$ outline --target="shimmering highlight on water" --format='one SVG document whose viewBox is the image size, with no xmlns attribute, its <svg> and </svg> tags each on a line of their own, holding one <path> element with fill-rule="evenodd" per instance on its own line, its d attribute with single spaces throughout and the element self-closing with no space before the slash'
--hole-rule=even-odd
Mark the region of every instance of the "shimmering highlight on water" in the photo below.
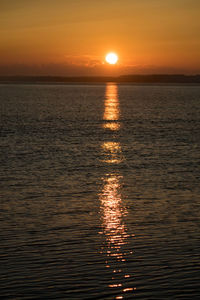
<svg viewBox="0 0 200 300">
<path fill-rule="evenodd" d="M 120 111 L 119 109 L 118 90 L 117 85 L 113 83 L 111 83 L 106 85 L 106 91 L 104 105 L 105 106 L 103 120 L 106 120 L 107 122 L 102 124 L 105 129 L 109 129 L 114 131 L 120 129 L 120 123 L 118 122 L 114 122 L 119 120 Z"/>
</svg>

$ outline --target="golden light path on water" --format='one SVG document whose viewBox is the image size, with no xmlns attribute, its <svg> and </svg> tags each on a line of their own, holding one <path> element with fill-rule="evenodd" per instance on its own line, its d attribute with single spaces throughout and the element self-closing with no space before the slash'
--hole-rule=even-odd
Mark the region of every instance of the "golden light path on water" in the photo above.
<svg viewBox="0 0 200 300">
<path fill-rule="evenodd" d="M 114 131 L 120 129 L 120 123 L 118 122 L 120 113 L 118 95 L 118 88 L 116 84 L 108 84 L 106 87 L 106 91 L 104 105 L 104 113 L 103 120 L 108 121 L 106 122 L 105 122 L 103 126 L 105 129 L 109 129 Z"/>
<path fill-rule="evenodd" d="M 120 143 L 116 142 L 112 142 L 108 141 L 110 142 L 105 142 L 102 144 L 102 148 L 104 152 L 105 157 L 104 162 L 109 163 L 117 164 L 121 162 L 123 160 L 121 151 L 121 147 Z"/>
<path fill-rule="evenodd" d="M 101 204 L 102 233 L 105 237 L 105 243 L 102 248 L 102 253 L 106 253 L 106 268 L 113 273 L 108 286 L 113 289 L 117 289 L 118 294 L 115 299 L 124 299 L 124 293 L 131 292 L 137 288 L 134 287 L 130 287 L 126 281 L 132 276 L 125 270 L 127 255 L 129 255 L 133 252 L 125 250 L 127 244 L 129 235 L 126 228 L 125 219 L 127 212 L 126 208 L 123 202 L 122 193 L 122 184 L 123 178 L 118 169 L 109 173 L 109 166 L 117 165 L 121 163 L 123 160 L 122 150 L 120 142 L 116 141 L 116 134 L 115 137 L 109 141 L 103 142 L 101 146 L 105 159 L 103 161 L 107 166 L 108 173 L 106 173 L 103 179 L 103 187 L 99 196 Z M 103 121 L 108 121 L 103 124 L 103 129 L 118 132 L 120 129 L 120 124 L 119 120 L 120 112 L 118 94 L 118 88 L 116 84 L 108 84 L 106 87 L 106 92 L 104 106 L 105 106 L 104 110 Z"/>
</svg>

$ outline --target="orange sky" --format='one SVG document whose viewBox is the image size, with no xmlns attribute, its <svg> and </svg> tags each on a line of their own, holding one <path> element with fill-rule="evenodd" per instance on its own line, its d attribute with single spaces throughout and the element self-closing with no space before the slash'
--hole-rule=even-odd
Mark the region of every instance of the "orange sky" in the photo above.
<svg viewBox="0 0 200 300">
<path fill-rule="evenodd" d="M 0 75 L 13 75 L 17 74 L 32 75 L 114 75 L 133 73 L 200 73 L 200 0 L 194 0 L 109 0 L 20 0 L 0 0 Z M 110 51 L 118 53 L 119 61 L 116 66 L 109 66 L 104 63 L 105 54 Z"/>
</svg>

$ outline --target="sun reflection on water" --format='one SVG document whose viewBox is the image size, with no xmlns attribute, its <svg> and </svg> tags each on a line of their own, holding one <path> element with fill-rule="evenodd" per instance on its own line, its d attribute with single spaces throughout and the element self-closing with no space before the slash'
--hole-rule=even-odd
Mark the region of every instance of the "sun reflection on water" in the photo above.
<svg viewBox="0 0 200 300">
<path fill-rule="evenodd" d="M 135 287 L 130 287 L 126 281 L 131 279 L 131 274 L 127 270 L 127 259 L 132 253 L 128 246 L 128 239 L 130 236 L 128 233 L 127 228 L 125 222 L 125 218 L 127 214 L 127 210 L 123 202 L 122 193 L 121 194 L 123 177 L 119 174 L 106 174 L 103 179 L 103 187 L 102 191 L 99 196 L 101 205 L 102 233 L 105 237 L 105 241 L 102 247 L 101 252 L 106 255 L 106 267 L 112 273 L 112 277 L 108 284 L 109 288 L 115 289 L 121 294 L 116 297 L 122 297 L 117 299 L 123 299 L 123 294 L 135 290 Z"/>
<path fill-rule="evenodd" d="M 106 268 L 112 273 L 112 277 L 108 283 L 108 287 L 116 290 L 117 295 L 115 299 L 123 299 L 126 292 L 133 292 L 136 288 L 129 285 L 131 275 L 127 270 L 127 257 L 133 253 L 128 246 L 128 241 L 129 235 L 126 227 L 125 220 L 127 212 L 122 195 L 123 191 L 122 187 L 123 177 L 116 168 L 124 159 L 122 153 L 122 148 L 120 142 L 116 141 L 116 133 L 113 140 L 105 141 L 101 144 L 102 154 L 104 159 L 102 160 L 107 168 L 107 172 L 103 178 L 103 185 L 102 190 L 99 195 L 100 203 L 100 208 L 102 224 L 102 230 L 101 234 L 106 238 L 101 250 L 106 256 Z M 104 129 L 109 129 L 113 131 L 116 131 L 120 129 L 119 117 L 120 113 L 118 95 L 118 88 L 116 84 L 108 84 L 106 88 L 106 95 L 104 104 L 105 108 L 103 119 L 104 121 L 108 121 L 103 125 Z M 115 166 L 115 172 L 110 172 L 110 166 Z"/>
<path fill-rule="evenodd" d="M 122 157 L 121 147 L 120 143 L 111 141 L 107 142 L 104 142 L 102 145 L 103 152 L 104 158 L 105 156 L 104 162 L 112 164 L 117 164 L 121 162 L 122 162 L 123 158 Z"/>
<path fill-rule="evenodd" d="M 120 252 L 121 245 L 123 245 L 127 236 L 126 230 L 125 226 L 123 222 L 123 217 L 126 213 L 125 207 L 123 207 L 122 202 L 120 191 L 120 180 L 122 176 L 118 175 L 111 174 L 104 178 L 104 187 L 102 192 L 100 196 L 101 204 L 104 233 L 106 237 L 107 243 L 107 256 L 115 257 L 120 260 L 123 258 L 123 253 Z"/>
<path fill-rule="evenodd" d="M 104 104 L 105 110 L 104 108 L 104 113 L 103 120 L 108 122 L 103 124 L 103 126 L 105 129 L 109 129 L 113 131 L 121 129 L 120 128 L 120 123 L 118 122 L 120 113 L 118 96 L 118 92 L 117 85 L 115 84 L 108 84 L 106 87 L 106 92 Z"/>
</svg>

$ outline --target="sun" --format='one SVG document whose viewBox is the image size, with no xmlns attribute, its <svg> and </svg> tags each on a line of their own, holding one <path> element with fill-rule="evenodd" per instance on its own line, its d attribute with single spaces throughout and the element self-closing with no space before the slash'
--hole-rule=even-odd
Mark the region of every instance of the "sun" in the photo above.
<svg viewBox="0 0 200 300">
<path fill-rule="evenodd" d="M 112 52 L 110 53 L 108 53 L 105 58 L 106 62 L 110 64 L 116 64 L 118 60 L 118 58 L 117 54 L 116 54 Z"/>
</svg>

